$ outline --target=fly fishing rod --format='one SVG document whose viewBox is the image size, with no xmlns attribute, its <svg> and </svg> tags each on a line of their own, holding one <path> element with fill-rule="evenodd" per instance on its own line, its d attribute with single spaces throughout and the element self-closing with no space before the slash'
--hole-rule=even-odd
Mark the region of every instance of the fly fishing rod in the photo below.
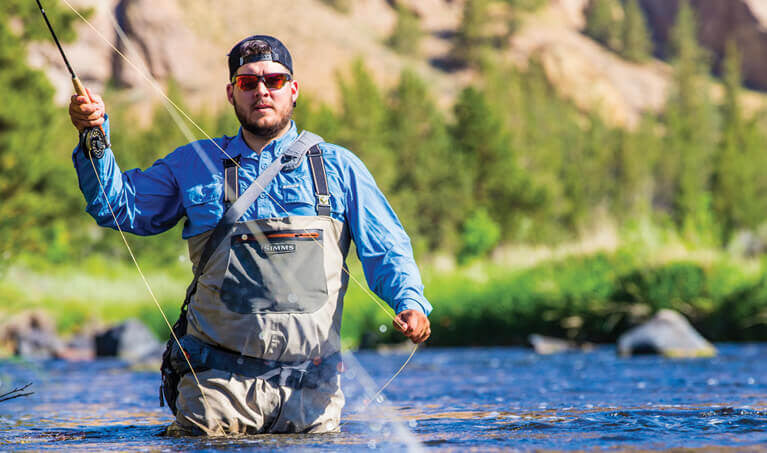
<svg viewBox="0 0 767 453">
<path fill-rule="evenodd" d="M 86 150 L 89 155 L 98 159 L 102 157 L 105 151 L 110 145 L 107 140 L 106 134 L 102 126 L 85 128 L 80 135 L 80 144 Z M 57 37 L 40 0 L 36 0 L 42 15 L 70 74 L 75 91 L 80 96 L 84 96 L 91 103 L 95 102 L 88 93 L 71 66 Z"/>
</svg>

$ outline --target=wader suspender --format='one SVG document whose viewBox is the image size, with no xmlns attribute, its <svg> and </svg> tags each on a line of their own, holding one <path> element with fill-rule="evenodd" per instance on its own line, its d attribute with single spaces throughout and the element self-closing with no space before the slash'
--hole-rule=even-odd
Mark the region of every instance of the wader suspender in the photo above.
<svg viewBox="0 0 767 453">
<path fill-rule="evenodd" d="M 224 202 L 227 209 L 239 196 L 239 182 L 238 171 L 241 158 L 237 155 L 236 157 L 224 159 L 223 165 L 224 167 Z"/>
<path fill-rule="evenodd" d="M 320 204 L 320 183 L 325 194 L 328 208 L 327 213 L 319 215 L 329 215 L 329 195 L 327 195 L 327 184 L 324 166 L 321 160 L 321 151 L 318 146 L 323 140 L 320 136 L 304 130 L 299 136 L 282 154 L 281 158 L 274 161 L 225 212 L 206 243 L 196 267 L 194 277 L 187 290 L 185 298 L 180 310 L 180 315 L 173 327 L 173 332 L 178 339 L 186 334 L 187 326 L 187 307 L 196 290 L 198 281 L 210 258 L 221 243 L 230 233 L 235 224 L 245 212 L 272 181 L 283 169 L 290 170 L 297 168 L 304 154 L 310 149 L 316 149 L 315 155 L 319 157 L 320 161 L 321 175 L 316 174 L 316 165 L 310 158 L 310 166 L 318 199 L 318 214 L 320 208 L 325 206 Z M 171 336 L 167 343 L 161 368 L 162 376 L 162 381 L 160 389 L 160 403 L 162 407 L 166 399 L 173 413 L 176 413 L 175 401 L 177 394 L 176 386 L 180 377 L 170 366 L 170 352 L 176 340 Z M 225 147 L 230 142 L 226 140 Z"/>
<path fill-rule="evenodd" d="M 327 178 L 321 148 L 317 145 L 313 145 L 308 152 L 308 158 L 314 183 L 315 190 L 315 194 L 317 201 L 316 207 L 318 215 L 323 216 L 329 216 L 331 211 L 330 198 L 327 182 Z"/>
</svg>

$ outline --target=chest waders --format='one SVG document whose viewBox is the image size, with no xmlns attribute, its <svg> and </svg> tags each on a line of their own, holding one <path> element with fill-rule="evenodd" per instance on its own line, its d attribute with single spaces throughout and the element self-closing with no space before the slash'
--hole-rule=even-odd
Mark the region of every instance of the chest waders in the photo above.
<svg viewBox="0 0 767 453">
<path fill-rule="evenodd" d="M 218 370 L 251 378 L 273 379 L 277 385 L 295 389 L 316 387 L 337 376 L 340 368 L 340 332 L 343 297 L 349 280 L 343 269 L 350 242 L 347 225 L 330 217 L 330 199 L 319 136 L 305 131 L 256 180 L 243 194 L 234 200 L 214 229 L 189 239 L 188 245 L 195 272 L 173 331 L 180 340 L 183 352 L 172 336 L 166 345 L 161 370 L 160 404 L 165 400 L 173 413 L 177 415 L 178 383 L 190 369 L 184 354 L 195 371 Z M 315 190 L 317 216 L 291 216 L 242 222 L 238 220 L 280 172 L 296 169 L 306 154 Z"/>
</svg>

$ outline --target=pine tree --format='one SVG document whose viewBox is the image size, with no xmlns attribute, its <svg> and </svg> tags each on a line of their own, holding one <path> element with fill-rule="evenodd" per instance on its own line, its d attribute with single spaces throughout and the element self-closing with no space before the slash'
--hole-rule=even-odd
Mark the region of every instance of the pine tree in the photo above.
<svg viewBox="0 0 767 453">
<path fill-rule="evenodd" d="M 497 166 L 503 159 L 505 138 L 500 120 L 491 107 L 484 93 L 473 87 L 468 87 L 461 92 L 454 108 L 455 123 L 451 126 L 451 132 L 456 150 L 465 159 L 466 171 L 472 175 L 472 197 L 476 205 L 489 206 L 491 202 L 491 193 L 496 183 Z"/>
<path fill-rule="evenodd" d="M 650 58 L 652 50 L 652 43 L 649 34 L 645 18 L 637 0 L 628 0 L 625 9 L 625 16 L 623 28 L 622 51 L 622 55 L 629 60 L 637 62 L 642 62 Z"/>
<path fill-rule="evenodd" d="M 744 164 L 749 165 L 742 160 L 745 156 L 743 140 L 745 131 L 740 102 L 740 90 L 742 85 L 740 56 L 733 40 L 727 42 L 724 66 L 724 77 L 725 95 L 722 107 L 722 138 L 718 152 L 716 164 L 714 190 L 714 206 L 723 222 L 723 235 L 728 236 L 741 219 L 737 219 L 736 204 L 744 201 L 739 195 L 743 184 L 748 184 L 743 179 Z"/>
<path fill-rule="evenodd" d="M 765 197 L 767 182 L 763 176 L 763 169 L 767 162 L 764 151 L 764 138 L 759 131 L 757 122 L 747 122 L 743 116 L 740 95 L 742 87 L 741 58 L 734 40 L 727 43 L 723 69 L 723 78 L 725 89 L 724 101 L 721 108 L 722 116 L 722 136 L 717 154 L 714 183 L 714 207 L 722 220 L 723 232 L 723 239 L 727 240 L 734 231 L 740 228 L 756 228 L 764 219 L 764 214 L 767 204 Z"/>
<path fill-rule="evenodd" d="M 590 0 L 589 4 L 586 10 L 586 25 L 585 32 L 586 34 L 614 51 L 621 51 L 622 42 L 623 11 L 621 6 L 617 0 Z"/>
<path fill-rule="evenodd" d="M 0 260 L 9 259 L 22 250 L 36 249 L 47 252 L 58 240 L 65 241 L 70 227 L 64 220 L 70 212 L 77 210 L 73 195 L 78 190 L 72 182 L 71 162 L 66 166 L 67 157 L 77 140 L 75 131 L 66 125 L 66 110 L 53 105 L 53 88 L 42 71 L 32 69 L 26 65 L 27 42 L 52 39 L 35 3 L 24 0 L 5 0 L 0 7 L 0 86 L 2 90 L 0 106 Z M 73 15 L 66 13 L 59 7 L 52 5 L 46 10 L 63 42 L 73 39 Z M 42 231 L 55 232 L 53 236 Z"/>
<path fill-rule="evenodd" d="M 702 225 L 710 219 L 710 204 L 712 168 L 712 161 L 718 128 L 716 115 L 708 96 L 708 80 L 709 68 L 706 54 L 697 42 L 697 21 L 689 3 L 682 1 L 671 36 L 672 60 L 674 72 L 666 113 L 667 139 L 666 151 L 659 163 L 661 171 L 659 188 L 664 191 L 660 196 L 672 204 L 674 216 L 690 235 L 712 234 L 713 225 Z"/>
<path fill-rule="evenodd" d="M 388 45 L 397 52 L 404 55 L 417 55 L 419 51 L 420 42 L 423 36 L 419 19 L 415 13 L 405 6 L 400 3 L 396 7 L 397 15 L 396 25 L 387 41 Z"/>
<path fill-rule="evenodd" d="M 396 172 L 395 157 L 386 146 L 388 133 L 386 128 L 387 112 L 387 106 L 379 89 L 362 60 L 358 59 L 352 65 L 348 78 L 339 77 L 338 81 L 341 95 L 341 103 L 339 139 L 339 143 L 354 151 L 365 163 L 375 176 L 377 183 L 386 194 L 393 183 Z"/>
<path fill-rule="evenodd" d="M 612 163 L 612 151 L 615 146 L 615 135 L 597 114 L 592 114 L 589 120 L 588 129 L 577 135 L 579 139 L 562 148 L 562 154 L 564 159 L 561 174 L 569 206 L 567 214 L 567 223 L 580 229 L 592 227 L 590 220 L 594 212 L 598 207 L 606 204 L 612 183 L 605 176 L 610 170 Z"/>
<path fill-rule="evenodd" d="M 470 86 L 462 91 L 454 107 L 455 121 L 450 128 L 455 150 L 463 161 L 463 170 L 471 176 L 470 192 L 472 205 L 476 208 L 486 208 L 495 221 L 499 222 L 506 237 L 511 237 L 516 235 L 520 219 L 531 214 L 536 209 L 542 195 L 527 173 L 520 168 L 518 154 L 512 145 L 513 141 L 497 110 L 490 101 L 486 93 Z"/>
<path fill-rule="evenodd" d="M 489 0 L 467 0 L 464 4 L 462 19 L 456 35 L 452 55 L 459 60 L 471 66 L 477 67 L 481 65 L 485 54 L 490 44 L 490 39 L 487 28 Z"/>
<path fill-rule="evenodd" d="M 428 90 L 426 83 L 413 72 L 407 70 L 402 72 L 398 85 L 391 91 L 388 121 L 388 146 L 395 157 L 397 173 L 389 196 L 394 207 L 411 236 L 416 238 L 416 249 L 454 249 L 455 234 L 466 211 L 468 178 L 456 153 L 452 152 L 450 139 L 444 119 Z"/>
<path fill-rule="evenodd" d="M 613 211 L 616 218 L 622 221 L 634 220 L 650 214 L 652 199 L 652 171 L 660 147 L 655 133 L 656 121 L 650 117 L 644 117 L 637 131 L 630 131 L 624 130 L 619 133 L 618 143 L 615 149 L 616 156 L 614 162 L 615 181 L 614 206 Z"/>
<path fill-rule="evenodd" d="M 529 198 L 534 209 L 534 228 L 530 230 L 531 239 L 542 240 L 566 234 L 574 229 L 575 225 L 569 222 L 573 219 L 573 206 L 562 175 L 566 172 L 571 148 L 578 145 L 582 139 L 581 115 L 572 105 L 558 98 L 548 80 L 544 70 L 540 64 L 534 62 L 522 77 L 521 86 L 522 98 L 516 122 L 519 126 L 512 130 L 523 137 L 518 148 L 525 172 L 530 176 L 532 193 Z"/>
</svg>

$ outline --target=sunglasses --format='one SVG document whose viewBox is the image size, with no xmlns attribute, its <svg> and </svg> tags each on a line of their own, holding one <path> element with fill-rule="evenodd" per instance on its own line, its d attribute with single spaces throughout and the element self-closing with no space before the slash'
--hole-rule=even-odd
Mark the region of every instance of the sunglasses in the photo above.
<svg viewBox="0 0 767 453">
<path fill-rule="evenodd" d="M 267 89 L 272 90 L 278 90 L 284 87 L 286 83 L 292 80 L 291 75 L 286 73 L 273 73 L 264 75 L 246 74 L 237 75 L 233 77 L 233 84 L 243 91 L 250 91 L 258 88 L 259 82 L 263 82 Z"/>
</svg>

